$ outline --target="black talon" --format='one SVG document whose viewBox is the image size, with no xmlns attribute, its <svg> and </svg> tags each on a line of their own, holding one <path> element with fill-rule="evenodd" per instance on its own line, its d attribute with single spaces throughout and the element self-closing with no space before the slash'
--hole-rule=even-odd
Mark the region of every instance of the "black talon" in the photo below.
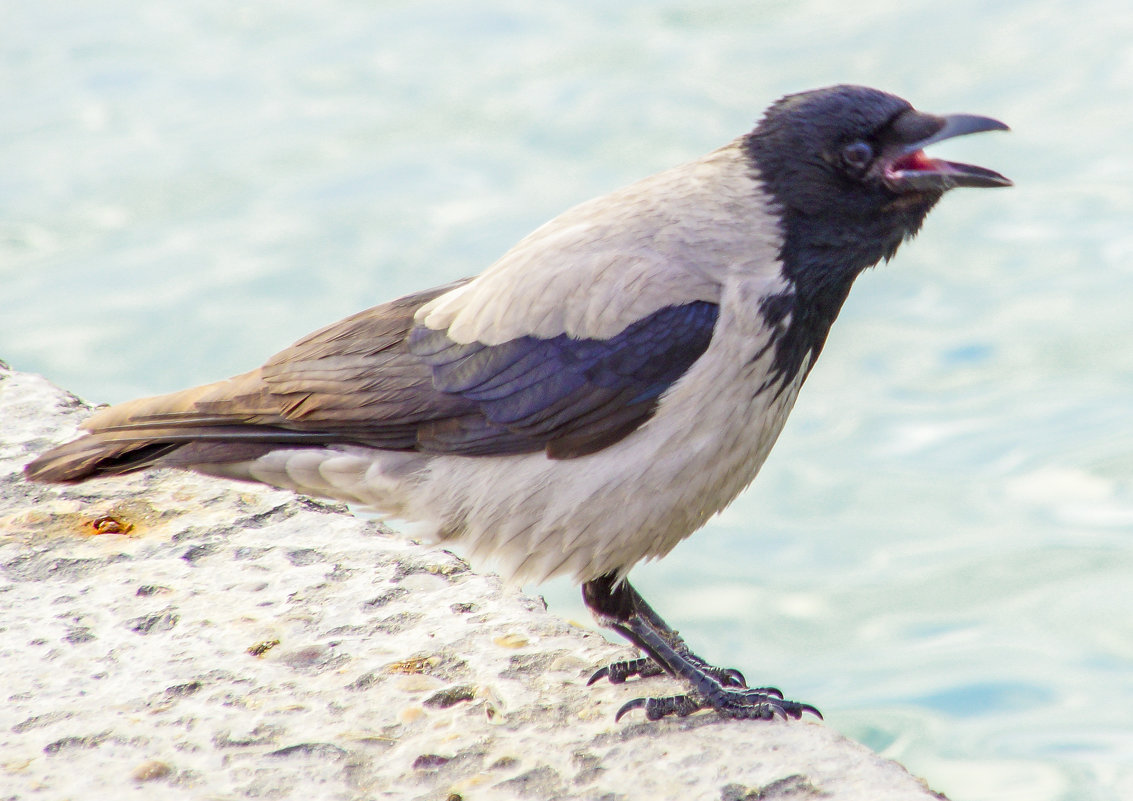
<svg viewBox="0 0 1133 801">
<path fill-rule="evenodd" d="M 797 709 L 797 714 L 793 716 L 797 719 L 801 719 L 802 714 L 810 712 L 820 720 L 824 720 L 824 717 L 818 709 L 811 705 L 798 703 L 797 702 L 793 704 Z"/>
<path fill-rule="evenodd" d="M 602 678 L 610 674 L 609 666 L 606 666 L 599 669 L 591 676 L 587 682 L 587 686 L 591 686 Z"/>
<path fill-rule="evenodd" d="M 647 706 L 648 702 L 654 699 L 636 698 L 624 704 L 618 711 L 615 716 L 615 722 L 619 722 L 622 717 L 629 712 L 635 709 Z"/>
<path fill-rule="evenodd" d="M 743 673 L 736 669 L 732 668 L 722 669 L 722 677 L 730 679 L 726 686 L 734 686 L 743 688 L 747 687 L 746 679 Z M 725 683 L 722 679 L 721 684 Z"/>
<path fill-rule="evenodd" d="M 751 691 L 766 695 L 773 696 L 779 699 L 783 699 L 784 697 L 783 693 L 777 687 L 763 687 L 759 688 L 751 688 Z"/>
</svg>

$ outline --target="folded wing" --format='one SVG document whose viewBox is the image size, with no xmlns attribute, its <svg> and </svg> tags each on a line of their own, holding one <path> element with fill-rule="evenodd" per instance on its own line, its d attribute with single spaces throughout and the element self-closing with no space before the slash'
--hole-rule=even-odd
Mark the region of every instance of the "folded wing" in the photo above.
<svg viewBox="0 0 1133 801">
<path fill-rule="evenodd" d="M 662 394 L 707 348 L 717 316 L 717 306 L 704 300 L 662 308 L 608 339 L 522 336 L 494 345 L 453 342 L 446 334 L 413 322 L 418 308 L 455 287 L 450 285 L 375 307 L 312 334 L 269 360 L 262 368 L 228 380 L 177 393 L 120 404 L 95 414 L 84 426 L 92 433 L 43 455 L 26 468 L 31 477 L 48 481 L 78 481 L 93 475 L 122 473 L 157 465 L 189 466 L 206 462 L 243 461 L 273 449 L 350 443 L 385 449 L 479 456 L 544 451 L 552 458 L 571 458 L 591 453 L 619 441 L 651 417 Z"/>
</svg>

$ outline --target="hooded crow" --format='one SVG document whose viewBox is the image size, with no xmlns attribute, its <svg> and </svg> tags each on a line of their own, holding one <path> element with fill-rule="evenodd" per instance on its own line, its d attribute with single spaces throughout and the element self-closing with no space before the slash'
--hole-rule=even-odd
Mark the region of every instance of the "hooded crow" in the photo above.
<svg viewBox="0 0 1133 801">
<path fill-rule="evenodd" d="M 668 674 L 686 681 L 685 694 L 629 701 L 617 715 L 641 707 L 650 719 L 708 709 L 732 718 L 799 717 L 814 707 L 785 699 L 775 688 L 749 688 L 740 671 L 709 666 L 652 610 L 625 578 L 633 564 L 662 556 L 726 506 L 753 480 L 776 440 L 857 274 L 895 253 L 946 191 L 954 187 L 1003 187 L 1012 182 L 989 169 L 930 158 L 922 149 L 946 138 L 1007 127 L 985 116 L 924 114 L 899 97 L 866 87 L 842 85 L 786 96 L 768 109 L 753 131 L 700 158 L 573 208 L 534 231 L 479 276 L 384 303 L 317 331 L 245 374 L 189 390 L 119 404 L 97 412 L 83 424 L 88 433 L 37 458 L 25 470 L 32 480 L 70 483 L 157 467 L 181 468 L 353 503 L 417 524 L 437 541 L 462 543 L 474 558 L 490 558 L 508 578 L 535 581 L 566 573 L 582 584 L 584 600 L 599 622 L 635 644 L 645 656 L 600 669 L 590 680 Z"/>
</svg>

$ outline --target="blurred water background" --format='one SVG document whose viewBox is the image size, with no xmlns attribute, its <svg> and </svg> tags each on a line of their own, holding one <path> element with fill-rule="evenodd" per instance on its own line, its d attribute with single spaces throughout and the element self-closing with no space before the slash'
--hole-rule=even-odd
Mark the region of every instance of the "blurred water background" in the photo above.
<svg viewBox="0 0 1133 801">
<path fill-rule="evenodd" d="M 99 403 L 168 391 L 244 371 L 308 331 L 403 293 L 481 271 L 524 233 L 572 204 L 703 153 L 747 130 L 764 107 L 781 94 L 844 81 L 873 85 L 903 95 L 925 111 L 989 113 L 1015 129 L 936 146 L 934 155 L 984 163 L 1014 178 L 1014 190 L 952 192 L 895 261 L 860 278 L 781 440 L 751 491 L 664 561 L 636 569 L 636 584 L 705 656 L 822 708 L 829 725 L 906 764 L 955 801 L 1114 801 L 1133 797 L 1133 7 L 1116 0 L 976 0 L 683 2 L 353 2 L 346 0 L 44 3 L 6 0 L 0 18 L 0 357 Z M 562 614 L 587 620 L 573 588 L 561 581 L 539 589 Z"/>
</svg>

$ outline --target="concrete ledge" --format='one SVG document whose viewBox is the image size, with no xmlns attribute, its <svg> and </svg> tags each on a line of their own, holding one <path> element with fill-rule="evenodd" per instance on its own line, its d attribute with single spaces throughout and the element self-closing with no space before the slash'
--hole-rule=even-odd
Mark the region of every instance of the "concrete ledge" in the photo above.
<svg viewBox="0 0 1133 801">
<path fill-rule="evenodd" d="M 174 472 L 158 472 L 64 489 L 27 483 L 20 469 L 34 454 L 71 437 L 90 407 L 37 376 L 13 372 L 0 362 L 0 774 L 0 799 L 179 798 L 366 799 L 822 799 L 871 801 L 941 799 L 906 771 L 817 722 L 730 722 L 709 714 L 655 723 L 612 720 L 621 703 L 643 694 L 670 694 L 678 689 L 669 679 L 585 688 L 585 680 L 598 665 L 632 654 L 547 613 L 540 602 L 476 572 L 447 552 L 411 544 L 336 507 L 282 492 Z"/>
</svg>

